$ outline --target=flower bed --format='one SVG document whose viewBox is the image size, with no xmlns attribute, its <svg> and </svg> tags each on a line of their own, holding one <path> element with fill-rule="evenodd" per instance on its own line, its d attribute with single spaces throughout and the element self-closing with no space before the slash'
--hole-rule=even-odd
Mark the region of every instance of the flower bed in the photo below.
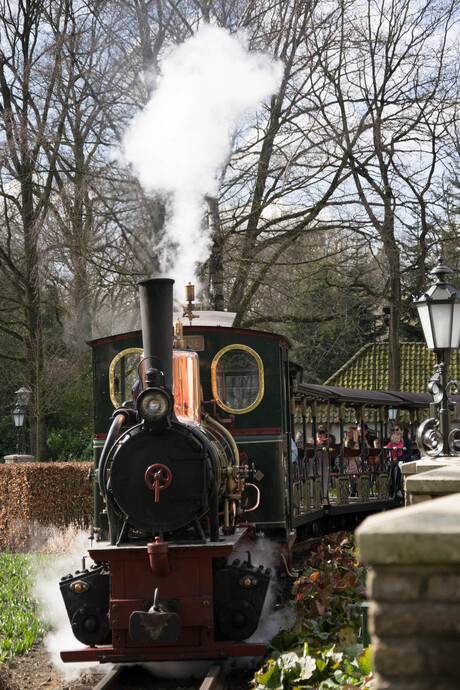
<svg viewBox="0 0 460 690">
<path fill-rule="evenodd" d="M 284 690 L 297 688 L 332 689 L 369 688 L 372 678 L 370 648 L 365 650 L 358 640 L 361 626 L 361 605 L 365 592 L 364 583 L 366 568 L 357 561 L 352 536 L 344 533 L 327 536 L 311 548 L 311 552 L 300 567 L 301 575 L 294 584 L 293 591 L 295 622 L 290 630 L 280 632 L 270 643 L 269 652 L 270 656 L 254 677 L 253 686 L 258 689 Z"/>
</svg>

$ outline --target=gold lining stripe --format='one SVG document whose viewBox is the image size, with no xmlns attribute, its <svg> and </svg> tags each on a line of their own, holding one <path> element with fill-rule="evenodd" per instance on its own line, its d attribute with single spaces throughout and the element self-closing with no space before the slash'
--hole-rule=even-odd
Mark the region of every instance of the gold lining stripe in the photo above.
<svg viewBox="0 0 460 690">
<path fill-rule="evenodd" d="M 259 355 L 251 347 L 241 344 L 232 344 L 221 349 L 215 356 L 211 365 L 211 379 L 213 395 L 219 406 L 231 414 L 245 414 L 252 411 L 258 406 L 262 399 L 264 394 L 264 370 L 262 361 Z M 241 409 L 235 409 L 228 406 L 220 399 L 217 390 L 217 376 L 216 371 L 219 360 L 225 353 L 234 350 L 242 350 L 251 354 L 254 358 L 258 366 L 259 390 L 256 400 L 248 407 Z"/>
<path fill-rule="evenodd" d="M 115 368 L 118 363 L 122 357 L 131 354 L 143 354 L 143 348 L 136 347 L 132 347 L 124 350 L 120 352 L 115 356 L 110 365 L 109 370 L 109 386 L 110 398 L 114 408 L 118 408 L 119 404 L 116 397 L 115 390 Z"/>
<path fill-rule="evenodd" d="M 264 443 L 272 443 L 279 444 L 284 443 L 284 439 L 277 439 L 269 440 L 271 439 L 263 440 L 256 440 L 246 441 L 241 438 L 243 437 L 239 437 L 236 444 L 240 445 L 259 444 L 257 445 Z"/>
</svg>

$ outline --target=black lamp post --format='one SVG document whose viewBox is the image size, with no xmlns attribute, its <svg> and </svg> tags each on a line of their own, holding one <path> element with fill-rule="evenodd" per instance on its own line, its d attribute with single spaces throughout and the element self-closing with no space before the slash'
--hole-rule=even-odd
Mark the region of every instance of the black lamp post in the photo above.
<svg viewBox="0 0 460 690">
<path fill-rule="evenodd" d="M 17 397 L 14 409 L 12 411 L 13 422 L 17 433 L 17 438 L 16 453 L 19 455 L 24 453 L 24 423 L 27 406 L 30 398 L 31 392 L 27 388 L 23 387 L 16 391 L 15 393 Z"/>
<path fill-rule="evenodd" d="M 22 432 L 25 414 L 24 409 L 16 405 L 12 412 L 12 416 L 17 435 L 16 454 L 22 454 Z"/>
<path fill-rule="evenodd" d="M 414 300 L 420 319 L 428 349 L 436 353 L 436 372 L 431 378 L 428 384 L 428 391 L 432 394 L 437 416 L 427 420 L 420 425 L 417 434 L 417 445 L 421 453 L 427 452 L 431 457 L 455 455 L 460 455 L 460 448 L 457 439 L 460 429 L 450 430 L 450 410 L 454 406 L 447 393 L 456 393 L 460 383 L 449 379 L 450 352 L 460 346 L 460 293 L 447 281 L 446 276 L 453 272 L 443 262 L 442 256 L 438 265 L 431 273 L 437 277 L 436 282 L 418 299 Z"/>
</svg>

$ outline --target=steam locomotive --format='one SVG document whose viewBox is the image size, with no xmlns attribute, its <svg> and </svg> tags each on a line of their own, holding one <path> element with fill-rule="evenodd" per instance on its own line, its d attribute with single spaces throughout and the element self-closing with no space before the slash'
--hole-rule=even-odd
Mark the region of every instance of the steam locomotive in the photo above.
<svg viewBox="0 0 460 690">
<path fill-rule="evenodd" d="M 419 409 L 426 406 L 428 396 L 421 395 L 344 389 L 302 383 L 302 369 L 289 360 L 290 342 L 282 335 L 232 327 L 224 320 L 230 315 L 210 313 L 215 322 L 203 326 L 204 314 L 193 312 L 193 295 L 189 295 L 185 313 L 191 325 L 173 327 L 172 280 L 143 280 L 139 286 L 142 330 L 92 341 L 95 432 L 95 532 L 98 539 L 88 552 L 94 564 L 61 579 L 60 587 L 74 635 L 85 647 L 61 652 L 63 661 L 131 662 L 263 655 L 265 646 L 249 639 L 256 632 L 270 581 L 272 563 L 288 565 L 295 537 L 308 537 L 356 525 L 365 515 L 395 506 L 388 489 L 388 474 L 377 456 L 364 458 L 355 479 L 357 496 L 350 493 L 350 475 L 345 471 L 347 449 L 338 444 L 304 446 L 295 461 L 293 439 L 295 426 L 314 439 L 319 415 L 335 425 L 342 439 L 347 415 L 362 423 L 378 416 L 382 438 L 389 408 Z M 268 543 L 275 558 L 256 556 L 258 545 Z M 253 557 L 265 561 L 254 566 Z M 107 420 L 113 418 L 107 434 Z"/>
<path fill-rule="evenodd" d="M 98 463 L 98 486 L 104 500 L 110 544 L 97 546 L 89 550 L 94 566 L 61 579 L 60 587 L 75 638 L 88 647 L 61 653 L 63 661 L 125 662 L 129 661 L 254 656 L 263 653 L 264 645 L 244 643 L 256 630 L 270 580 L 270 568 L 252 565 L 248 527 L 237 523 L 243 512 L 243 493 L 246 480 L 254 473 L 238 450 L 231 433 L 215 419 L 201 419 L 198 354 L 188 349 L 172 349 L 173 280 L 141 281 L 142 361 L 134 393 L 135 402 L 126 402 L 116 409 Z M 95 399 L 97 417 L 102 402 Z"/>
</svg>

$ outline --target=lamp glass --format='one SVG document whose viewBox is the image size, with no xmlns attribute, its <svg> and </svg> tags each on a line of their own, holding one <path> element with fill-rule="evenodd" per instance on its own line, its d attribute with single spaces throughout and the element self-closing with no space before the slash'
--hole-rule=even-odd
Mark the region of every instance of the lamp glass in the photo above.
<svg viewBox="0 0 460 690">
<path fill-rule="evenodd" d="M 452 349 L 456 349 L 460 347 L 460 303 L 455 301 L 453 308 L 452 334 L 451 345 Z"/>
<path fill-rule="evenodd" d="M 430 311 L 427 303 L 422 303 L 424 304 L 417 305 L 418 314 L 422 327 L 426 343 L 428 349 L 434 349 L 433 331 L 430 316 Z"/>
<path fill-rule="evenodd" d="M 435 346 L 436 349 L 450 349 L 451 347 L 452 315 L 453 307 L 452 303 L 437 303 L 434 300 L 430 305 L 433 326 Z"/>
<path fill-rule="evenodd" d="M 439 302 L 435 300 L 416 305 L 418 312 L 424 335 L 428 349 L 455 349 L 459 347 L 460 341 L 460 302 L 445 301 Z"/>
<path fill-rule="evenodd" d="M 390 421 L 392 421 L 396 420 L 398 413 L 398 409 L 396 408 L 389 408 L 388 411 L 388 416 Z"/>
<path fill-rule="evenodd" d="M 24 422 L 25 413 L 24 410 L 18 407 L 15 407 L 12 412 L 12 413 L 13 420 L 15 427 L 22 427 Z"/>
<path fill-rule="evenodd" d="M 430 272 L 437 277 L 437 282 L 432 285 L 423 296 L 415 301 L 428 349 L 433 350 L 450 350 L 458 348 L 460 344 L 460 293 L 449 283 L 447 276 L 453 271 L 443 264 L 443 258 L 440 257 L 438 266 Z"/>
</svg>

